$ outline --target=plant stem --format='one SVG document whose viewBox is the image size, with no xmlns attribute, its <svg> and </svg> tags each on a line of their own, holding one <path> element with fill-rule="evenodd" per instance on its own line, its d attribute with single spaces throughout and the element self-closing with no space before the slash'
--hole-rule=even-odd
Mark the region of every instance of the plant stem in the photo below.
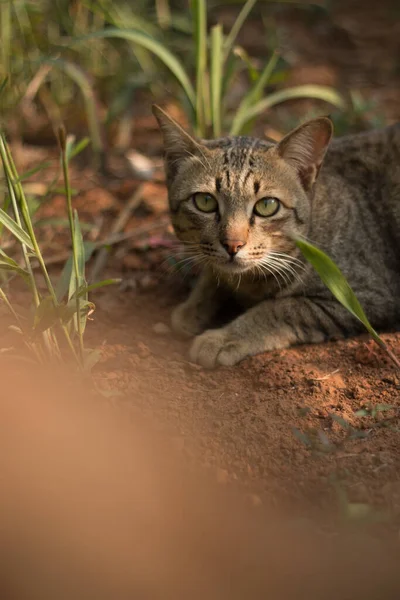
<svg viewBox="0 0 400 600">
<path fill-rule="evenodd" d="M 23 218 L 34 249 L 35 254 L 38 261 L 46 283 L 47 288 L 55 306 L 58 306 L 58 301 L 39 246 L 36 237 L 33 227 L 26 198 L 13 161 L 11 153 L 8 146 L 0 136 L 0 139 L 5 149 L 7 161 L 4 165 L 10 167 L 9 174 L 13 190 L 17 190 Z M 69 347 L 74 357 L 79 365 L 81 364 L 74 347 L 67 328 L 60 320 L 60 325 Z M 27 255 L 28 264 L 27 265 L 28 271 L 32 273 L 32 279 L 34 286 L 35 293 L 38 294 L 35 281 L 33 276 L 33 272 Z M 53 335 L 51 338 L 58 355 L 61 356 L 59 347 L 56 339 Z M 48 335 L 46 338 L 47 345 L 49 346 L 50 340 Z"/>
<path fill-rule="evenodd" d="M 75 238 L 75 228 L 72 204 L 72 198 L 68 165 L 68 159 L 66 153 L 65 135 L 60 135 L 61 147 L 61 156 L 67 203 L 67 208 L 71 237 L 72 247 L 73 263 L 75 275 L 75 290 L 76 312 L 76 319 L 78 336 L 79 352 L 80 359 L 83 365 L 84 355 L 83 335 L 82 331 L 80 315 L 80 303 L 79 292 L 80 282 L 78 260 L 76 243 Z"/>
</svg>

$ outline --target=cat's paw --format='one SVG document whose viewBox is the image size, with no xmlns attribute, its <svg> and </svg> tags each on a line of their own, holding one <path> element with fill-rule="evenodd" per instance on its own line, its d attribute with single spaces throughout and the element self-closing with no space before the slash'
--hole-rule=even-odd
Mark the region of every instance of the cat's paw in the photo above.
<svg viewBox="0 0 400 600">
<path fill-rule="evenodd" d="M 187 338 L 191 338 L 196 336 L 203 332 L 205 328 L 198 313 L 191 306 L 186 303 L 183 303 L 174 309 L 171 316 L 171 326 L 173 331 L 180 336 Z"/>
<path fill-rule="evenodd" d="M 242 339 L 235 339 L 231 337 L 227 329 L 223 328 L 220 329 L 208 330 L 194 340 L 190 350 L 190 360 L 206 368 L 211 369 L 221 366 L 232 366 L 254 353 L 251 349 L 249 342 Z"/>
</svg>

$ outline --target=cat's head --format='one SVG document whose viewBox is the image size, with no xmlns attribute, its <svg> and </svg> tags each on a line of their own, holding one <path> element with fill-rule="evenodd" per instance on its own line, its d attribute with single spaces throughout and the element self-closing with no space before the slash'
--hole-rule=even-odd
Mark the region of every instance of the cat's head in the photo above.
<svg viewBox="0 0 400 600">
<path fill-rule="evenodd" d="M 153 112 L 163 133 L 165 154 L 165 164 L 172 221 L 177 236 L 200 262 L 229 273 L 237 273 L 275 270 L 274 263 L 278 269 L 279 255 L 293 255 L 296 251 L 294 238 L 307 233 L 310 210 L 310 192 L 316 179 L 332 134 L 332 122 L 324 117 L 314 119 L 302 125 L 290 133 L 279 143 L 244 137 L 232 137 L 209 141 L 195 139 L 159 107 L 153 105 Z"/>
</svg>

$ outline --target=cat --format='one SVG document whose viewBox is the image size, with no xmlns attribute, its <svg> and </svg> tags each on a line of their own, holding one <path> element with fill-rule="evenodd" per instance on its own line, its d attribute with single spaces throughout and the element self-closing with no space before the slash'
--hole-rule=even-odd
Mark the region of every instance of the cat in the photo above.
<svg viewBox="0 0 400 600">
<path fill-rule="evenodd" d="M 190 360 L 207 368 L 233 365 L 250 356 L 299 344 L 335 340 L 359 333 L 363 328 L 360 322 L 340 305 L 299 251 L 294 240 L 303 238 L 318 246 L 334 260 L 345 275 L 375 328 L 385 329 L 400 323 L 400 124 L 332 140 L 333 126 L 329 117 L 319 117 L 304 123 L 284 137 L 279 143 L 243 136 L 206 140 L 194 138 L 158 106 L 154 105 L 153 112 L 161 129 L 164 142 L 164 159 L 172 223 L 177 236 L 184 246 L 188 260 L 201 265 L 201 273 L 188 299 L 173 311 L 172 330 L 186 337 L 194 337 L 190 350 Z M 218 315 L 228 315 L 234 306 L 241 312 L 218 328 Z"/>
</svg>

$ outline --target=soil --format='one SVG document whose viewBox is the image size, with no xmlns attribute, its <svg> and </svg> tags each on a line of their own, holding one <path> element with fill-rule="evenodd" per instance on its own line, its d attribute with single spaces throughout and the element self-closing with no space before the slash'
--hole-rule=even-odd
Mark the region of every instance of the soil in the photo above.
<svg viewBox="0 0 400 600">
<path fill-rule="evenodd" d="M 366 504 L 399 518 L 400 514 L 400 464 L 399 441 L 400 377 L 394 366 L 372 342 L 363 337 L 346 341 L 315 346 L 304 346 L 251 358 L 234 367 L 207 371 L 187 361 L 187 343 L 174 339 L 168 327 L 169 311 L 179 298 L 170 284 L 159 284 L 150 291 L 140 293 L 104 291 L 97 300 L 98 313 L 88 332 L 90 343 L 97 346 L 101 343 L 101 360 L 94 370 L 95 378 L 101 388 L 122 393 L 125 399 L 146 414 L 161 420 L 170 431 L 175 443 L 189 457 L 194 457 L 212 472 L 217 482 L 243 487 L 252 503 L 284 506 L 298 514 L 337 515 L 344 496 L 351 505 Z M 383 337 L 394 353 L 400 354 L 400 335 L 388 334 Z M 383 410 L 374 415 L 368 413 L 372 406 L 380 406 Z M 366 416 L 357 416 L 355 412 L 366 408 Z"/>
<path fill-rule="evenodd" d="M 87 345 L 101 349 L 101 359 L 92 371 L 96 382 L 113 403 L 129 403 L 133 409 L 155 418 L 170 433 L 178 449 L 191 460 L 201 463 L 221 485 L 243 488 L 253 506 L 268 504 L 285 506 L 300 515 L 312 514 L 362 516 L 367 513 L 372 520 L 387 517 L 398 529 L 400 522 L 400 374 L 382 351 L 366 337 L 316 346 L 305 346 L 253 357 L 236 366 L 209 372 L 187 361 L 187 344 L 174 338 L 169 329 L 170 310 L 187 295 L 189 279 L 185 281 L 171 268 L 174 240 L 168 219 L 167 201 L 161 166 L 160 138 L 148 106 L 136 111 L 131 147 L 151 158 L 153 170 L 150 181 L 143 181 L 129 169 L 129 160 L 122 160 L 123 172 L 110 178 L 97 175 L 89 168 L 72 168 L 72 186 L 80 191 L 73 199 L 82 221 L 91 227 L 85 238 L 95 242 L 110 237 L 113 224 L 141 184 L 141 201 L 121 230 L 126 240 L 116 245 L 102 277 L 122 277 L 122 284 L 98 291 L 93 298 L 97 308 L 87 330 Z M 385 52 L 387 68 L 379 70 L 379 83 L 362 46 L 363 65 L 352 66 L 342 55 L 349 51 L 343 41 L 336 54 L 329 42 L 339 26 L 347 30 L 353 26 L 345 8 L 334 13 L 334 23 L 311 27 L 315 37 L 307 35 L 309 23 L 303 23 L 293 8 L 279 15 L 293 35 L 288 37 L 297 48 L 290 83 L 318 83 L 354 85 L 353 72 L 357 71 L 367 91 L 374 86 L 380 111 L 390 120 L 398 119 L 399 75 L 390 64 L 391 51 Z M 42 228 L 42 252 L 57 272 L 68 255 L 66 229 L 53 223 Z M 25 146 L 16 157 L 21 173 L 50 155 L 56 163 L 54 150 Z M 50 219 L 64 215 L 64 197 L 56 194 L 39 209 L 39 217 Z M 400 334 L 390 333 L 382 336 L 394 353 L 400 356 Z M 47 186 L 42 173 L 30 180 L 32 194 Z M 282 112 L 267 126 L 278 128 L 281 136 Z M 384 35 L 394 43 L 399 41 L 392 28 Z M 8 333 L 0 338 L 1 347 L 9 345 Z M 17 301 L 23 304 L 24 296 L 15 291 Z M 314 53 L 309 47 L 314 38 Z M 324 54 L 317 44 L 323 44 Z"/>
</svg>

